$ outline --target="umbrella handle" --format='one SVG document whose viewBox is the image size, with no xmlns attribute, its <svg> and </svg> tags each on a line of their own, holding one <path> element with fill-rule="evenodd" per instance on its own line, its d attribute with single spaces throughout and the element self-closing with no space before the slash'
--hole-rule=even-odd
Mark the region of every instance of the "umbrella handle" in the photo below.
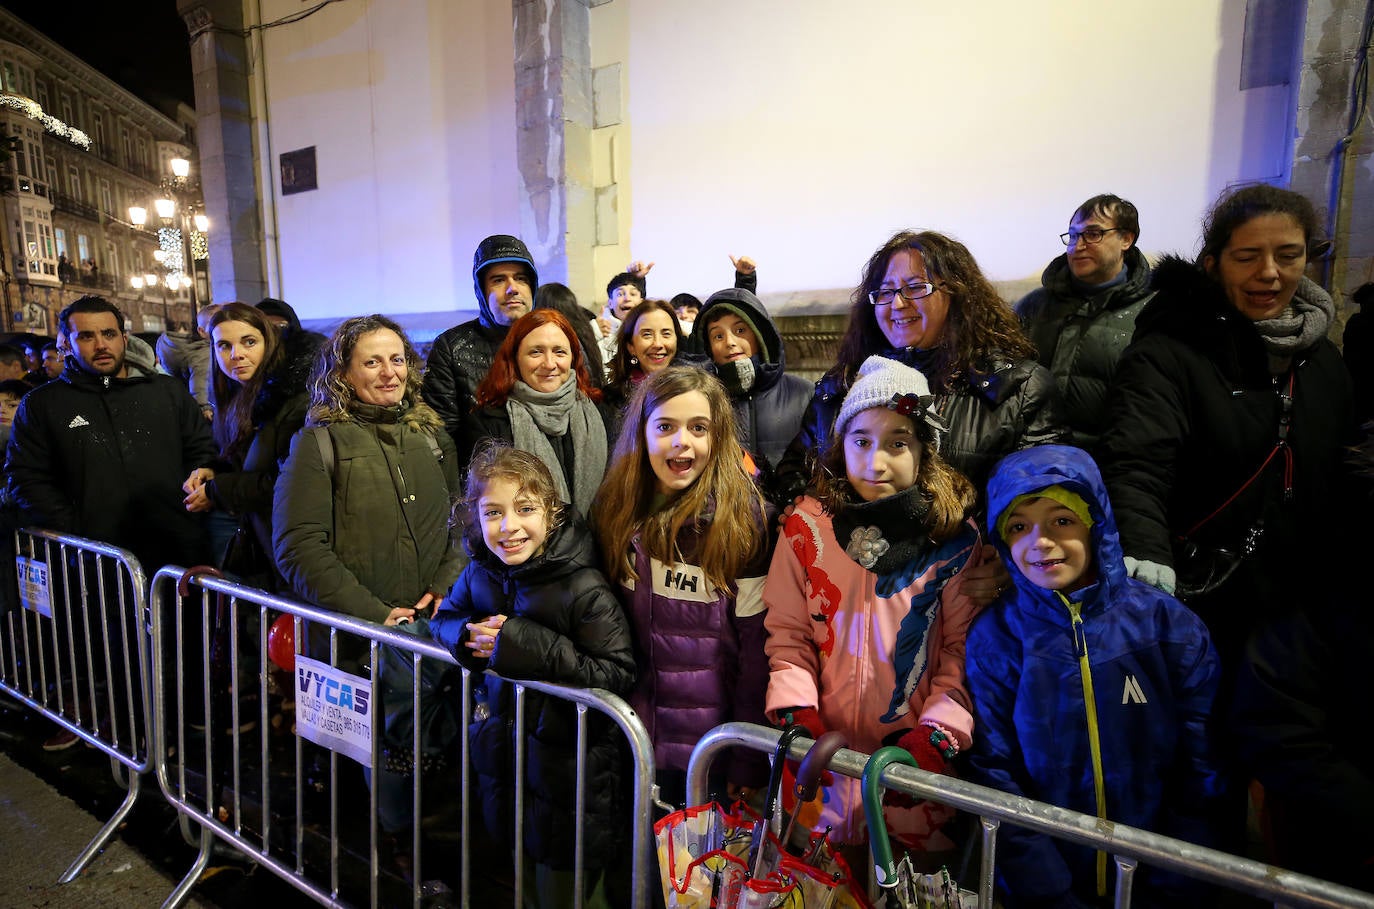
<svg viewBox="0 0 1374 909">
<path fill-rule="evenodd" d="M 896 746 L 885 746 L 874 752 L 865 765 L 862 777 L 862 787 L 863 801 L 869 827 L 869 836 L 877 883 L 882 887 L 890 889 L 898 884 L 898 874 L 882 810 L 883 788 L 880 782 L 881 773 L 892 764 L 897 763 L 915 767 L 920 767 L 914 757 L 904 749 Z"/>
<path fill-rule="evenodd" d="M 800 735 L 810 735 L 805 728 L 799 725 L 789 725 L 781 732 L 775 751 L 770 772 L 765 810 L 763 816 L 765 820 L 772 817 L 777 805 L 782 783 L 783 772 L 786 756 L 792 742 Z"/>
<path fill-rule="evenodd" d="M 848 740 L 844 733 L 839 731 L 831 731 L 825 733 L 813 744 L 800 764 L 796 776 L 794 793 L 800 803 L 813 800 L 819 788 L 821 778 L 835 754 L 841 749 L 847 747 Z"/>
</svg>

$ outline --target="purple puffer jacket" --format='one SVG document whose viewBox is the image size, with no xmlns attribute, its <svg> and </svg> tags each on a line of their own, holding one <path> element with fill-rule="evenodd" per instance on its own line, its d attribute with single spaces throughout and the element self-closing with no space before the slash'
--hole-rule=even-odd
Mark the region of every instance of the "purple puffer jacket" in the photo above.
<svg viewBox="0 0 1374 909">
<path fill-rule="evenodd" d="M 635 641 L 638 679 L 629 702 L 648 730 L 657 768 L 685 770 L 696 742 L 714 726 L 731 720 L 767 724 L 763 709 L 768 677 L 762 592 L 771 546 L 764 546 L 728 593 L 711 589 L 701 569 L 692 563 L 702 534 L 709 525 L 710 516 L 705 514 L 697 524 L 683 527 L 677 541 L 682 560 L 671 568 L 646 554 L 638 536 L 634 541 L 634 565 L 637 578 L 618 590 L 629 616 Z M 756 786 L 765 783 L 766 765 L 751 761 L 728 770 L 731 782 Z"/>
</svg>

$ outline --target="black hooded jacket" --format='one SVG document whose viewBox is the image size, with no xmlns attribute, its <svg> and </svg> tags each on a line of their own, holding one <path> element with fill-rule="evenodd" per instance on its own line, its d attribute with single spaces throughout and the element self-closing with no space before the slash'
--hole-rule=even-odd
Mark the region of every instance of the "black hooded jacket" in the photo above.
<svg viewBox="0 0 1374 909">
<path fill-rule="evenodd" d="M 131 374 L 123 379 L 87 373 L 69 356 L 63 374 L 25 396 L 15 417 L 5 465 L 16 502 L 29 524 L 100 540 L 131 550 L 149 575 L 169 562 L 188 566 L 205 563 L 208 552 L 201 517 L 184 510 L 182 484 L 193 469 L 209 466 L 216 452 L 208 423 L 183 381 L 161 374 Z"/>
<path fill-rule="evenodd" d="M 1173 543 L 1215 511 L 1216 515 L 1190 537 L 1204 548 L 1239 551 L 1249 528 L 1259 519 L 1265 528 L 1257 551 L 1226 584 L 1209 597 L 1189 601 L 1207 623 L 1223 654 L 1240 643 L 1233 636 L 1266 612 L 1281 612 L 1302 601 L 1337 545 L 1344 449 L 1354 438 L 1351 383 L 1336 346 L 1325 336 L 1292 359 L 1291 373 L 1273 376 L 1263 342 L 1253 323 L 1230 305 L 1220 285 L 1196 266 L 1180 258 L 1166 257 L 1155 268 L 1153 286 L 1159 292 L 1138 317 L 1135 340 L 1122 357 L 1108 405 L 1108 428 L 1101 445 L 1102 470 L 1118 517 L 1123 551 L 1129 556 L 1174 567 Z M 1290 375 L 1292 380 L 1291 422 L 1282 447 L 1242 494 L 1217 512 L 1266 462 L 1280 436 L 1280 417 Z M 1297 288 L 1296 299 L 1314 299 L 1326 292 L 1305 277 Z M 1291 454 L 1291 494 L 1284 495 L 1285 465 Z"/>
<path fill-rule="evenodd" d="M 630 690 L 636 676 L 632 640 L 625 612 L 601 571 L 590 532 L 575 517 L 549 535 L 543 551 L 520 566 L 506 566 L 479 541 L 463 541 L 472 559 L 430 621 L 431 635 L 450 650 L 461 665 L 477 674 L 489 669 L 498 674 L 482 677 L 489 717 L 474 722 L 469 733 L 488 830 L 508 843 L 512 840 L 515 694 L 507 679 L 532 679 L 573 686 L 601 688 L 622 696 Z M 563 869 L 571 868 L 576 768 L 576 709 L 572 704 L 531 691 L 525 696 L 527 730 L 525 846 L 534 860 Z M 629 813 L 622 734 L 605 715 L 589 712 L 586 798 L 585 853 L 590 868 L 612 864 L 627 844 Z M 489 659 L 476 658 L 464 644 L 468 636 L 465 624 L 496 614 L 508 616 Z"/>
<path fill-rule="evenodd" d="M 1150 285 L 1151 269 L 1144 256 L 1134 246 L 1125 253 L 1126 281 L 1090 294 L 1074 282 L 1064 254 L 1051 261 L 1042 274 L 1042 287 L 1029 293 L 1014 306 L 1025 332 L 1037 349 L 1039 362 L 1051 371 L 1059 388 L 1063 416 L 1069 427 L 1072 444 L 1093 451 L 1105 429 L 1107 392 L 1122 354 L 1133 338 L 1137 316 L 1154 293 Z"/>
<path fill-rule="evenodd" d="M 784 345 L 776 325 L 758 297 L 747 289 L 737 287 L 713 293 L 700 308 L 689 343 L 689 350 L 703 358 L 709 370 L 721 377 L 731 397 L 740 444 L 768 471 L 779 462 L 798 431 L 812 395 L 812 382 L 786 372 Z M 708 324 L 720 315 L 722 306 L 744 312 L 752 323 L 762 346 L 753 359 L 755 379 L 751 388 L 742 391 L 738 382 L 730 380 L 731 366 L 719 367 L 711 359 Z"/>
</svg>

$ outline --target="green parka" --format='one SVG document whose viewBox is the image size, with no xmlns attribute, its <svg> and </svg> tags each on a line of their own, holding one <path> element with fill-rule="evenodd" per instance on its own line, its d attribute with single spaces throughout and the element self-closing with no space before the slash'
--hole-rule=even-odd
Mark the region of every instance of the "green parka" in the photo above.
<svg viewBox="0 0 1374 909">
<path fill-rule="evenodd" d="M 273 548 L 280 572 L 298 597 L 322 608 L 381 623 L 395 606 L 412 606 L 428 591 L 440 602 L 461 571 L 462 559 L 449 531 L 451 500 L 458 487 L 456 451 L 437 414 L 423 403 L 385 407 L 354 402 L 346 418 L 297 433 L 276 484 L 273 511 Z M 327 431 L 332 441 L 334 465 L 325 465 L 316 432 Z M 430 438 L 438 442 L 441 456 L 436 459 Z"/>
</svg>

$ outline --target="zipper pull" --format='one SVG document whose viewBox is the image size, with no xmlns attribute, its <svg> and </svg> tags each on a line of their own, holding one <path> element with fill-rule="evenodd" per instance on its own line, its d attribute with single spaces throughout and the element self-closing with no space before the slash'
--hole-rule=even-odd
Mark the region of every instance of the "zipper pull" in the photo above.
<svg viewBox="0 0 1374 909">
<path fill-rule="evenodd" d="M 1081 606 L 1066 600 L 1066 605 L 1071 615 L 1072 628 L 1076 656 L 1083 659 L 1087 654 L 1086 635 L 1081 616 Z"/>
</svg>

